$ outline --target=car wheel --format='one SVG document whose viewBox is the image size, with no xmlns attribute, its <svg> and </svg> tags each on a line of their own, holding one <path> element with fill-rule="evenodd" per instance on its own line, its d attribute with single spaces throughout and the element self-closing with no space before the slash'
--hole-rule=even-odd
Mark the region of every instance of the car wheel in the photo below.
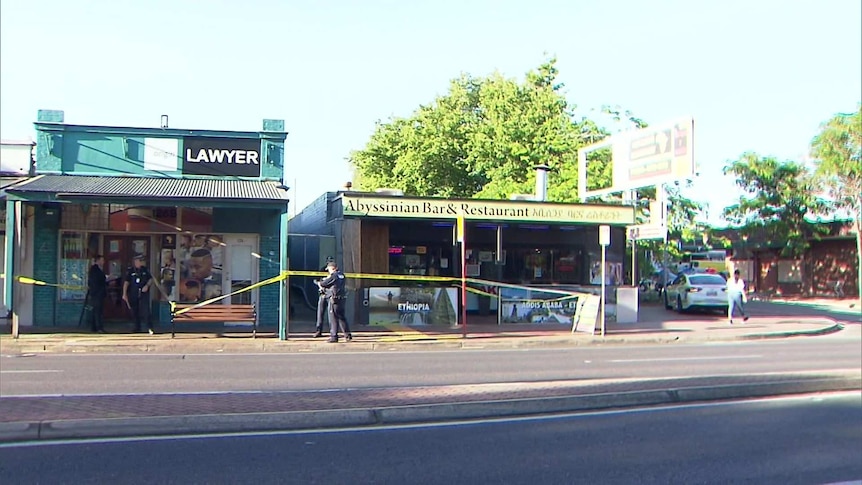
<svg viewBox="0 0 862 485">
<path fill-rule="evenodd" d="M 682 304 L 681 297 L 679 296 L 677 296 L 676 303 L 676 311 L 679 313 L 683 313 L 684 311 Z"/>
</svg>

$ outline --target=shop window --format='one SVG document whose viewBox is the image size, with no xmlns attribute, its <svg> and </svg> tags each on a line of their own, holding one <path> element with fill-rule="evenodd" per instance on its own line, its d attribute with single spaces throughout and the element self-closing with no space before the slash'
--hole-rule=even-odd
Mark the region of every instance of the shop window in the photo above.
<svg viewBox="0 0 862 485">
<path fill-rule="evenodd" d="M 801 260 L 778 260 L 778 283 L 802 283 L 801 268 Z"/>
<path fill-rule="evenodd" d="M 408 246 L 394 245 L 389 247 L 389 266 L 391 274 L 402 274 L 436 276 L 452 276 L 453 264 L 451 260 L 451 246 Z"/>
<path fill-rule="evenodd" d="M 104 231 L 110 229 L 109 220 L 109 206 L 102 204 L 63 204 L 60 214 L 60 227 L 65 230 L 76 231 Z"/>
<path fill-rule="evenodd" d="M 505 281 L 515 283 L 542 284 L 584 284 L 583 277 L 583 254 L 579 248 L 510 248 L 506 259 L 503 273 Z"/>
<path fill-rule="evenodd" d="M 61 232 L 58 284 L 58 296 L 60 300 L 83 300 L 86 294 L 87 277 L 89 266 L 88 250 L 86 244 L 88 240 L 84 232 Z"/>
</svg>

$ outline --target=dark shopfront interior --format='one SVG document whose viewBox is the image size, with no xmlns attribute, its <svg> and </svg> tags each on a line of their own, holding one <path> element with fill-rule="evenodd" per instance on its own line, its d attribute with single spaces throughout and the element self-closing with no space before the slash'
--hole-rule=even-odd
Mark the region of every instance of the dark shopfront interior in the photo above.
<svg viewBox="0 0 862 485">
<path fill-rule="evenodd" d="M 494 223 L 467 221 L 466 227 L 467 276 L 516 284 L 535 285 L 566 284 L 587 285 L 591 283 L 591 269 L 600 255 L 596 225 L 502 223 L 502 264 L 497 264 L 498 225 Z M 460 277 L 460 248 L 454 244 L 454 222 L 445 221 L 410 220 L 389 223 L 388 274 L 403 274 Z M 624 228 L 612 228 L 612 240 L 624 241 Z M 622 261 L 622 253 L 609 258 L 609 260 Z M 616 252 L 625 251 L 621 243 Z"/>
</svg>

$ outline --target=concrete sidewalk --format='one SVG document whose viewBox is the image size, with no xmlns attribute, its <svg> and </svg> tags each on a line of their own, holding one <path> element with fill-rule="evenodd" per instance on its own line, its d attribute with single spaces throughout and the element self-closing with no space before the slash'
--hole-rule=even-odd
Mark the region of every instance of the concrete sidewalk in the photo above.
<svg viewBox="0 0 862 485">
<path fill-rule="evenodd" d="M 572 333 L 570 326 L 553 324 L 497 325 L 495 317 L 468 316 L 468 328 L 435 326 L 421 327 L 403 327 L 353 326 L 354 341 L 349 343 L 328 344 L 325 338 L 312 339 L 313 323 L 309 321 L 291 321 L 288 340 L 279 340 L 274 328 L 259 328 L 257 339 L 251 339 L 251 327 L 225 327 L 218 325 L 178 326 L 177 338 L 171 338 L 170 328 L 160 327 L 155 335 L 127 333 L 131 324 L 112 324 L 108 326 L 109 334 L 94 334 L 78 328 L 40 327 L 24 329 L 19 339 L 12 339 L 7 330 L 0 338 L 0 354 L 13 354 L 49 352 L 153 352 L 176 353 L 241 352 L 369 351 L 400 349 L 408 350 L 546 347 L 617 344 L 636 344 L 738 340 L 822 335 L 839 331 L 847 325 L 856 325 L 862 321 L 857 308 L 845 302 L 790 304 L 772 301 L 750 303 L 747 308 L 751 316 L 749 321 L 736 320 L 734 325 L 729 325 L 725 316 L 714 313 L 677 314 L 656 304 L 641 306 L 638 323 L 620 324 L 611 321 L 606 323 L 606 334 Z"/>
</svg>

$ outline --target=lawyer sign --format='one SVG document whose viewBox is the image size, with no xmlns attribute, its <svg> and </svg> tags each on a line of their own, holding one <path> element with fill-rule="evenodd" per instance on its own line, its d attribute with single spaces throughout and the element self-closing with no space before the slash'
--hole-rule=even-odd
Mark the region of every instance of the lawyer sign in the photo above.
<svg viewBox="0 0 862 485">
<path fill-rule="evenodd" d="M 186 175 L 191 175 L 253 177 L 260 177 L 261 171 L 260 167 L 261 159 L 260 148 L 261 144 L 259 139 L 216 138 L 212 137 L 185 137 L 184 142 L 184 154 L 182 172 Z"/>
</svg>

